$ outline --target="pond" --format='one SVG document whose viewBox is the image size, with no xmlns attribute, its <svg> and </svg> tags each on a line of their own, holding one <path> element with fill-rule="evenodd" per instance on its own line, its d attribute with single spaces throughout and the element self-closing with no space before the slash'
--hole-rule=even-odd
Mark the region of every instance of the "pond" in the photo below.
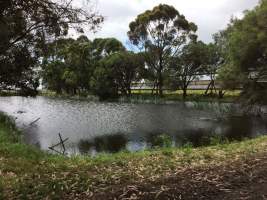
<svg viewBox="0 0 267 200">
<path fill-rule="evenodd" d="M 38 146 L 41 150 L 48 150 L 50 146 L 54 145 L 59 142 L 59 132 L 63 139 L 69 138 L 65 143 L 66 149 L 69 154 L 87 154 L 94 155 L 100 152 L 116 152 L 121 150 L 136 151 L 153 147 L 158 140 L 158 136 L 163 134 L 171 138 L 172 146 L 179 146 L 188 143 L 198 146 L 206 143 L 209 136 L 223 136 L 235 140 L 254 137 L 262 134 L 267 133 L 267 115 L 257 116 L 243 114 L 242 107 L 238 105 L 230 104 L 181 102 L 169 105 L 143 104 L 111 103 L 106 103 L 56 98 L 40 97 L 35 98 L 15 97 L 0 97 L 0 110 L 15 118 L 17 126 L 23 130 L 24 138 L 26 143 Z"/>
</svg>

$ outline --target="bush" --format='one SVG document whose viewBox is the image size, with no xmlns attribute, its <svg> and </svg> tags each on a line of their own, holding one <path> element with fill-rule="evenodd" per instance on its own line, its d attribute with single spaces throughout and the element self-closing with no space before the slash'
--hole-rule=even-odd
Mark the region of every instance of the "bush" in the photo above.
<svg viewBox="0 0 267 200">
<path fill-rule="evenodd" d="M 172 140 L 171 136 L 170 136 L 166 134 L 162 134 L 154 136 L 153 136 L 151 141 L 152 147 L 165 147 L 163 148 L 171 147 L 172 145 Z"/>
</svg>

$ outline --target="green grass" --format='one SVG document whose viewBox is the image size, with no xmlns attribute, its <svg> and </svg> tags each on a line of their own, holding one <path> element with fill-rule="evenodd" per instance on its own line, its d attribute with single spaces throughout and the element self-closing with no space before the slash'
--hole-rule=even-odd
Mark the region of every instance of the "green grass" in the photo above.
<svg viewBox="0 0 267 200">
<path fill-rule="evenodd" d="M 130 97 L 122 97 L 118 100 L 121 102 L 143 103 L 145 102 L 150 103 L 165 103 L 169 101 L 184 101 L 184 100 L 188 101 L 209 102 L 232 102 L 236 101 L 239 97 L 241 92 L 240 90 L 228 91 L 227 91 L 222 99 L 218 99 L 217 95 L 213 96 L 204 96 L 205 90 L 188 90 L 188 95 L 185 100 L 184 98 L 183 100 L 182 90 L 172 91 L 166 90 L 164 91 L 164 95 L 161 97 L 154 95 L 151 94 L 151 90 L 133 90 L 132 92 L 132 96 Z M 91 100 L 96 101 L 99 99 L 89 94 L 87 94 L 72 96 L 67 94 L 63 94 L 59 95 L 52 91 L 41 91 L 38 95 L 52 97 L 67 98 L 83 100 Z M 114 99 L 110 99 L 109 101 L 114 101 Z"/>
<path fill-rule="evenodd" d="M 133 90 L 132 92 L 132 96 L 130 97 L 121 97 L 120 101 L 124 102 L 141 103 L 146 103 L 144 102 L 151 103 L 165 103 L 171 101 L 186 101 L 207 102 L 233 102 L 237 101 L 240 96 L 241 91 L 240 90 L 230 91 L 226 91 L 226 92 L 223 98 L 219 99 L 217 95 L 209 96 L 204 96 L 205 90 L 188 90 L 188 93 L 186 99 L 183 98 L 182 92 L 181 90 L 173 91 L 164 91 L 164 93 L 162 97 L 158 97 L 157 95 L 153 95 L 151 94 L 151 90 Z"/>
<path fill-rule="evenodd" d="M 18 96 L 19 95 L 18 92 L 12 90 L 8 91 L 4 91 L 0 90 L 0 96 Z"/>
<path fill-rule="evenodd" d="M 54 98 L 70 99 L 77 100 L 84 100 L 95 101 L 99 101 L 99 98 L 98 97 L 93 95 L 89 93 L 82 93 L 75 95 L 65 94 L 67 93 L 57 94 L 56 92 L 49 90 L 45 90 L 47 91 L 40 91 L 38 95 L 41 96 L 49 97 Z"/>
<path fill-rule="evenodd" d="M 165 148 L 138 152 L 134 153 L 122 152 L 115 154 L 102 154 L 94 158 L 81 156 L 69 157 L 65 157 L 57 155 L 51 155 L 35 148 L 21 143 L 20 133 L 15 127 L 13 121 L 1 114 L 0 121 L 0 199 L 64 199 L 64 197 L 73 198 L 99 192 L 104 191 L 112 185 L 121 184 L 130 184 L 134 182 L 140 182 L 157 180 L 158 178 L 167 176 L 174 173 L 182 168 L 198 166 L 212 165 L 216 165 L 237 159 L 242 159 L 248 156 L 257 153 L 265 152 L 267 148 L 267 137 L 263 136 L 252 140 L 248 140 L 241 142 L 227 143 L 206 147 L 194 148 L 189 144 L 181 148 Z"/>
<path fill-rule="evenodd" d="M 226 90 L 225 96 L 239 96 L 241 92 L 241 90 L 228 90 L 227 92 Z M 187 89 L 187 94 L 190 95 L 196 94 L 197 95 L 202 95 L 204 94 L 206 90 L 195 90 L 189 89 L 188 91 Z M 168 90 L 164 90 L 164 94 L 167 95 L 174 94 L 178 95 L 182 95 L 183 93 L 183 91 L 181 90 L 172 91 Z M 152 90 L 133 90 L 132 93 L 135 94 L 151 94 Z"/>
</svg>

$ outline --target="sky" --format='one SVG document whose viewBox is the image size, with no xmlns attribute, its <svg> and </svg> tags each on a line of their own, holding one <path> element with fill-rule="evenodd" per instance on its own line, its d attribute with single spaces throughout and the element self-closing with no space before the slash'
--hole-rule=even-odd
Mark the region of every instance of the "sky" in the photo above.
<svg viewBox="0 0 267 200">
<path fill-rule="evenodd" d="M 259 0 L 90 0 L 94 10 L 98 10 L 99 13 L 105 17 L 105 20 L 101 27 L 103 27 L 95 34 L 89 33 L 85 34 L 91 39 L 99 37 L 114 37 L 118 39 L 123 43 L 127 45 L 128 38 L 127 34 L 129 23 L 135 19 L 137 15 L 142 13 L 147 10 L 151 10 L 155 6 L 162 3 L 174 6 L 181 14 L 185 15 L 186 19 L 195 23 L 198 27 L 198 32 L 199 39 L 207 43 L 212 41 L 212 35 L 220 30 L 224 29 L 227 25 L 232 16 L 242 18 L 244 10 L 248 10 L 254 8 L 257 4 Z M 75 4 L 84 5 L 84 0 L 74 0 Z"/>
</svg>

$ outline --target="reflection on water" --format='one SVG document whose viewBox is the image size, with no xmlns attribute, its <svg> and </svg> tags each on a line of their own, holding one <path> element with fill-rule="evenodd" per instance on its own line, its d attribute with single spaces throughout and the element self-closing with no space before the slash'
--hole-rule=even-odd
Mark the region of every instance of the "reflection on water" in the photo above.
<svg viewBox="0 0 267 200">
<path fill-rule="evenodd" d="M 0 97 L 0 111 L 3 111 L 16 118 L 16 122 L 19 127 L 24 130 L 24 138 L 27 143 L 39 146 L 41 149 L 46 150 L 51 146 L 59 141 L 58 132 L 65 138 L 69 138 L 66 144 L 67 150 L 70 153 L 94 154 L 98 152 L 116 152 L 121 150 L 136 151 L 155 146 L 153 142 L 158 135 L 163 134 L 168 135 L 172 140 L 171 144 L 179 146 L 189 141 L 195 146 L 205 144 L 210 135 L 216 135 L 225 136 L 230 139 L 238 140 L 244 137 L 253 137 L 267 132 L 266 119 L 254 116 L 249 116 L 241 115 L 240 108 L 234 105 L 226 104 L 209 104 L 181 103 L 173 105 L 128 104 L 116 103 L 103 103 L 41 97 L 34 98 L 12 97 Z M 41 119 L 29 127 L 29 124 L 39 118 Z"/>
<path fill-rule="evenodd" d="M 92 151 L 101 152 L 109 152 L 113 153 L 121 151 L 126 149 L 127 142 L 128 142 L 126 137 L 122 134 L 115 134 L 113 135 L 107 135 L 100 137 L 95 137 L 94 139 L 90 140 L 83 140 L 83 139 L 79 141 L 78 146 L 81 153 L 84 154 L 91 153 Z"/>
</svg>

